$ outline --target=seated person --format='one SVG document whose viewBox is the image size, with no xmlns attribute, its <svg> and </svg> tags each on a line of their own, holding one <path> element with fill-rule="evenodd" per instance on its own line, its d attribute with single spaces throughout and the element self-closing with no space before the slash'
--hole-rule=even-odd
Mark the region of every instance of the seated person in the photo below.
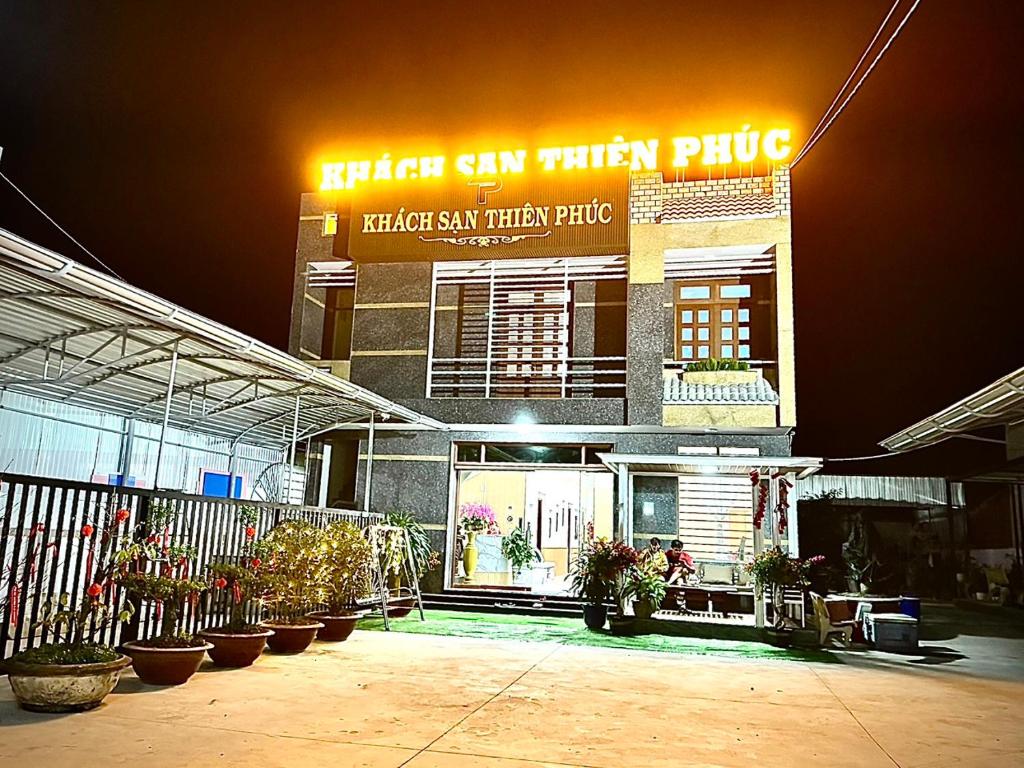
<svg viewBox="0 0 1024 768">
<path fill-rule="evenodd" d="M 665 554 L 662 549 L 660 539 L 652 536 L 647 547 L 640 551 L 639 555 L 640 565 L 649 566 L 652 571 L 656 573 L 663 574 L 668 570 L 668 561 Z"/>
<path fill-rule="evenodd" d="M 685 583 L 686 577 L 689 573 L 693 573 L 695 570 L 694 562 L 691 556 L 683 550 L 683 545 L 681 541 L 677 539 L 671 543 L 671 549 L 664 554 L 668 563 L 668 567 L 665 578 L 666 582 L 671 585 L 677 582 Z"/>
</svg>

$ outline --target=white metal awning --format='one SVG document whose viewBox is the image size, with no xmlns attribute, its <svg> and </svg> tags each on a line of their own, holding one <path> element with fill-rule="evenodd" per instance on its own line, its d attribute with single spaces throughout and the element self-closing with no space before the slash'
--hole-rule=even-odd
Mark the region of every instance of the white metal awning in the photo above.
<svg viewBox="0 0 1024 768">
<path fill-rule="evenodd" d="M 336 425 L 384 418 L 424 428 L 445 429 L 441 423 L 330 374 L 255 339 L 0 229 L 0 388 L 145 421 L 163 422 L 181 429 L 276 448 L 328 430 Z"/>
<path fill-rule="evenodd" d="M 798 480 L 808 476 L 821 469 L 823 459 L 811 457 L 696 455 L 658 455 L 601 453 L 597 455 L 604 465 L 614 472 L 624 468 L 629 474 L 669 474 L 673 475 L 718 474 L 747 475 L 754 469 L 768 468 L 775 472 L 796 473 Z"/>
<path fill-rule="evenodd" d="M 1007 425 L 1024 420 L 1024 366 L 992 383 L 971 395 L 881 441 L 881 445 L 891 451 L 904 451 L 935 444 L 955 435 L 995 426 Z"/>
</svg>

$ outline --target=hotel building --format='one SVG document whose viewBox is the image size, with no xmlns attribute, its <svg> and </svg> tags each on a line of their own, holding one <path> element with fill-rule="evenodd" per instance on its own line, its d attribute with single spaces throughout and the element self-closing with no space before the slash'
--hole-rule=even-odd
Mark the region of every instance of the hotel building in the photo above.
<svg viewBox="0 0 1024 768">
<path fill-rule="evenodd" d="M 694 171 L 613 169 L 422 181 L 302 194 L 300 202 L 289 352 L 448 426 L 446 430 L 417 430 L 406 424 L 339 424 L 308 447 L 307 468 L 308 493 L 333 505 L 409 511 L 426 526 L 446 565 L 428 586 L 453 588 L 466 582 L 459 558 L 458 509 L 469 502 L 490 505 L 500 530 L 480 538 L 475 585 L 506 585 L 511 577 L 500 551 L 501 536 L 520 526 L 542 554 L 543 563 L 524 579 L 540 592 L 560 586 L 587 530 L 645 546 L 650 537 L 681 539 L 707 581 L 743 583 L 741 563 L 771 539 L 796 550 L 795 493 L 784 525 L 786 492 L 777 479 L 811 473 L 821 462 L 790 456 L 796 417 L 790 175 L 786 165 Z M 687 366 L 716 358 L 746 362 L 749 371 L 683 373 Z M 766 486 L 767 524 L 754 526 L 759 484 Z"/>
</svg>

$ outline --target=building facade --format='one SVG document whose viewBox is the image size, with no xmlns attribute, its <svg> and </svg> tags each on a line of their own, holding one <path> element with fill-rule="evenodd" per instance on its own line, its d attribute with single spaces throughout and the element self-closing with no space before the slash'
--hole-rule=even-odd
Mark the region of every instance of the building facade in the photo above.
<svg viewBox="0 0 1024 768">
<path fill-rule="evenodd" d="M 796 423 L 790 181 L 788 166 L 767 165 L 762 172 L 680 181 L 672 171 L 636 170 L 619 174 L 578 173 L 523 180 L 504 178 L 389 188 L 384 196 L 334 191 L 303 194 L 299 215 L 289 352 L 448 425 L 448 431 L 416 431 L 378 423 L 374 436 L 370 509 L 409 511 L 424 523 L 445 560 L 444 585 L 456 586 L 465 578 L 459 562 L 458 510 L 467 504 L 486 504 L 496 513 L 497 531 L 481 537 L 477 583 L 504 584 L 509 577 L 498 545 L 512 527 L 521 527 L 543 555 L 543 577 L 563 578 L 589 526 L 599 535 L 619 535 L 641 546 L 653 535 L 667 543 L 678 536 L 699 563 L 735 567 L 752 553 L 750 475 L 764 457 L 788 457 Z M 329 502 L 361 504 L 367 466 L 367 432 L 339 425 L 312 453 L 330 464 Z M 615 474 L 607 456 L 680 457 L 679 465 Z M 746 371 L 701 371 L 712 359 L 744 362 Z M 694 457 L 713 457 L 724 469 L 693 470 Z M 795 546 L 795 530 L 782 531 L 782 540 Z"/>
</svg>

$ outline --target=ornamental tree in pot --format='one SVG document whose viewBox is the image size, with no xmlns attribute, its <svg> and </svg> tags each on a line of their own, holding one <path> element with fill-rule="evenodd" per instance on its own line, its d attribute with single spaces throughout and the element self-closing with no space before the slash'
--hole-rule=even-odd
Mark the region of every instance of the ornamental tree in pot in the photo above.
<svg viewBox="0 0 1024 768">
<path fill-rule="evenodd" d="M 138 534 L 135 541 L 119 550 L 115 558 L 118 568 L 114 579 L 133 599 L 154 604 L 160 627 L 155 637 L 124 643 L 124 648 L 132 660 L 133 669 L 143 682 L 158 685 L 179 685 L 187 681 L 198 669 L 206 653 L 212 646 L 200 637 L 185 631 L 181 627 L 186 601 L 196 606 L 206 586 L 204 582 L 190 577 L 190 568 L 197 553 L 195 548 L 186 544 L 170 544 L 170 530 L 180 511 L 168 503 L 151 505 L 144 532 Z"/>
<path fill-rule="evenodd" d="M 218 562 L 207 565 L 208 587 L 214 598 L 227 599 L 229 608 L 228 623 L 202 630 L 199 634 L 214 647 L 208 652 L 216 667 L 249 667 L 262 653 L 268 638 L 274 634 L 272 630 L 245 620 L 245 606 L 248 601 L 261 599 L 265 586 L 260 558 L 256 554 L 255 536 L 259 513 L 252 507 L 242 506 L 237 511 L 237 523 L 243 527 L 244 539 L 238 563 Z"/>
<path fill-rule="evenodd" d="M 43 603 L 42 616 L 33 628 L 42 628 L 53 635 L 54 640 L 39 647 L 18 653 L 0 664 L 0 672 L 6 673 L 16 699 L 22 708 L 30 711 L 55 713 L 84 711 L 98 707 L 117 684 L 121 671 L 131 663 L 130 657 L 120 654 L 111 646 L 95 642 L 95 637 L 114 620 L 126 620 L 132 615 L 129 608 L 119 609 L 120 597 L 111 587 L 115 568 L 114 555 L 118 539 L 125 535 L 130 512 L 126 508 L 115 511 L 108 509 L 101 513 L 96 523 L 88 522 L 80 529 L 83 547 L 88 551 L 87 564 L 89 585 L 77 601 L 68 593 L 47 597 Z"/>
<path fill-rule="evenodd" d="M 288 520 L 271 530 L 256 546 L 257 555 L 261 560 L 266 586 L 264 602 L 268 613 L 262 625 L 275 633 L 266 641 L 272 651 L 284 653 L 296 653 L 306 650 L 324 624 L 308 617 L 323 600 L 325 592 L 325 561 L 321 530 L 306 521 Z"/>
<path fill-rule="evenodd" d="M 318 632 L 318 639 L 332 641 L 344 641 L 350 636 L 360 618 L 367 613 L 358 606 L 358 601 L 368 595 L 371 589 L 370 575 L 371 553 L 370 545 L 356 525 L 344 521 L 331 524 L 323 533 L 324 600 L 328 609 L 311 613 L 309 617 L 325 625 Z"/>
</svg>

